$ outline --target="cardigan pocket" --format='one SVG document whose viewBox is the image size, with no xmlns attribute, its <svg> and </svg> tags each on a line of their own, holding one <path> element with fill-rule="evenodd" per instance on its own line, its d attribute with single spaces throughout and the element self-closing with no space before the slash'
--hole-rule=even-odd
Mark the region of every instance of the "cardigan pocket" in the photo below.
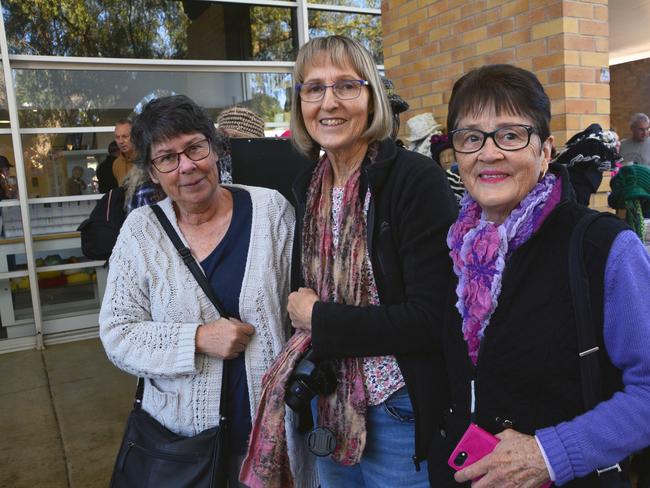
<svg viewBox="0 0 650 488">
<path fill-rule="evenodd" d="M 160 422 L 163 426 L 176 433 L 179 433 L 179 425 L 182 421 L 179 414 L 179 401 L 177 392 L 167 392 L 160 389 L 154 382 L 154 380 L 149 379 L 145 384 L 143 400 L 143 408 L 153 417 Z"/>
</svg>

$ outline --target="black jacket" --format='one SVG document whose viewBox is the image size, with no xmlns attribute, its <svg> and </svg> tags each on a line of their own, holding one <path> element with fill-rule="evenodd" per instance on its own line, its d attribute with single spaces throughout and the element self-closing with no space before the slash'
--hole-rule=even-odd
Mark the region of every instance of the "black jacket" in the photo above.
<svg viewBox="0 0 650 488">
<path fill-rule="evenodd" d="M 417 465 L 425 458 L 433 428 L 438 425 L 432 412 L 440 412 L 439 398 L 435 383 L 445 384 L 441 368 L 440 327 L 451 265 L 446 244 L 447 231 L 457 215 L 457 204 L 451 192 L 444 172 L 428 158 L 395 146 L 394 142 L 388 139 L 381 142 L 376 160 L 371 164 L 367 157 L 363 164 L 359 198 L 363 198 L 369 185 L 372 197 L 368 213 L 367 244 L 381 305 L 360 307 L 334 303 L 316 302 L 312 315 L 312 335 L 315 358 L 320 360 L 337 358 L 394 355 L 402 372 L 414 409 L 416 427 L 414 461 Z M 292 278 L 293 290 L 302 285 L 301 262 L 301 235 L 306 193 L 313 168 L 296 178 L 293 188 L 297 203 Z"/>
<path fill-rule="evenodd" d="M 510 256 L 504 270 L 498 304 L 484 333 L 476 367 L 472 365 L 467 353 L 467 345 L 462 335 L 462 320 L 454 305 L 457 299 L 455 291 L 456 278 L 451 288 L 443 332 L 444 351 L 451 392 L 450 403 L 445 413 L 444 430 L 434 434 L 428 462 L 431 486 L 458 486 L 452 479 L 452 471 L 445 463 L 470 421 L 471 380 L 475 381 L 476 412 L 473 421 L 493 435 L 508 427 L 532 436 L 537 429 L 569 420 L 585 411 L 582 395 L 577 332 L 569 282 L 569 245 L 573 229 L 583 216 L 594 212 L 575 202 L 565 167 L 554 163 L 550 169 L 562 177 L 563 193 L 560 203 L 549 215 L 536 233 Z M 610 247 L 615 237 L 626 225 L 613 217 L 601 220 L 590 228 L 584 242 L 585 261 L 590 280 L 589 291 L 594 324 L 600 348 L 601 375 L 606 398 L 621 387 L 620 372 L 614 367 L 606 354 L 602 335 L 604 272 Z M 599 486 L 592 478 L 573 481 L 565 486 Z"/>
</svg>

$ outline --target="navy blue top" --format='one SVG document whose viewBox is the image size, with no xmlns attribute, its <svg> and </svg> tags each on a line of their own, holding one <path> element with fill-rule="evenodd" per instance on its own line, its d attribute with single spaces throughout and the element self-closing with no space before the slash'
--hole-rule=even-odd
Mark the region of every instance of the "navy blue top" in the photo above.
<svg viewBox="0 0 650 488">
<path fill-rule="evenodd" d="M 249 246 L 252 222 L 252 202 L 249 192 L 234 188 L 227 188 L 232 192 L 233 206 L 231 223 L 224 237 L 211 254 L 202 261 L 201 265 L 215 294 L 222 303 L 228 316 L 239 319 L 239 300 Z M 245 454 L 251 427 L 250 407 L 244 360 L 245 354 L 241 353 L 236 359 L 228 360 L 229 376 L 227 391 L 229 402 L 228 415 L 230 426 L 228 450 L 231 457 Z"/>
</svg>

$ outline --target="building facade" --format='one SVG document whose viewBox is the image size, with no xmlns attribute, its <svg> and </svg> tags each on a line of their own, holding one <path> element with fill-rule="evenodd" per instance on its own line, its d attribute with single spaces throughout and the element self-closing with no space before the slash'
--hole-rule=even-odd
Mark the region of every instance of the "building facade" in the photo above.
<svg viewBox="0 0 650 488">
<path fill-rule="evenodd" d="M 103 261 L 89 261 L 81 255 L 77 226 L 86 218 L 99 198 L 94 170 L 106 155 L 117 119 L 132 117 L 152 98 L 169 94 L 186 94 L 216 117 L 221 110 L 233 105 L 248 106 L 263 116 L 269 133 L 286 129 L 289 125 L 291 74 L 298 48 L 311 37 L 343 33 L 359 40 L 370 49 L 381 69 L 383 61 L 380 1 L 376 0 L 320 0 L 316 2 L 273 0 L 245 1 L 151 0 L 48 0 L 37 2 L 2 0 L 0 103 L 0 152 L 12 165 L 7 180 L 12 189 L 11 197 L 0 201 L 1 230 L 0 237 L 0 352 L 97 335 L 97 316 L 106 272 Z M 76 168 L 81 168 L 85 189 L 72 196 L 67 183 Z"/>
</svg>

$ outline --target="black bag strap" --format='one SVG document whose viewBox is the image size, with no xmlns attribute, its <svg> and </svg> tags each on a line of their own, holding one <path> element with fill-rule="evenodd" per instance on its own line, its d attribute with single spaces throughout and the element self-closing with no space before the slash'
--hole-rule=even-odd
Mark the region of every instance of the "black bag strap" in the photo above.
<svg viewBox="0 0 650 488">
<path fill-rule="evenodd" d="M 206 295 L 214 305 L 222 318 L 229 318 L 224 307 L 220 301 L 216 296 L 205 275 L 192 255 L 190 249 L 185 246 L 162 209 L 156 204 L 149 205 L 159 220 L 163 228 L 186 265 Z M 221 398 L 219 411 L 222 423 L 226 418 L 228 403 L 227 395 L 228 375 L 228 360 L 223 360 L 223 368 L 221 390 Z M 135 408 L 140 408 L 142 400 L 144 388 L 144 382 L 143 378 L 139 378 L 136 396 Z"/>
<path fill-rule="evenodd" d="M 160 222 L 176 249 L 187 266 L 206 295 L 215 306 L 222 318 L 229 318 L 224 307 L 220 301 L 215 295 L 203 272 L 192 255 L 190 249 L 184 245 L 171 223 L 161 208 L 156 204 L 149 205 L 158 218 Z"/>
<path fill-rule="evenodd" d="M 599 347 L 594 329 L 590 291 L 590 283 L 584 260 L 584 236 L 589 226 L 605 214 L 595 213 L 584 216 L 578 223 L 572 233 L 569 249 L 569 273 L 570 287 L 577 328 L 577 337 L 580 361 L 581 382 L 583 401 L 586 410 L 590 410 L 602 400 L 601 376 L 598 351 Z"/>
<path fill-rule="evenodd" d="M 569 248 L 569 278 L 571 295 L 577 328 L 577 337 L 583 401 L 586 411 L 590 410 L 603 400 L 602 379 L 598 352 L 600 348 L 597 339 L 593 320 L 590 290 L 590 282 L 584 259 L 584 239 L 588 229 L 596 220 L 603 218 L 613 218 L 611 214 L 598 212 L 588 214 L 582 217 L 572 232 Z M 597 470 L 600 487 L 630 486 L 626 484 L 622 485 L 619 474 L 622 470 L 618 462 L 612 466 Z"/>
</svg>

